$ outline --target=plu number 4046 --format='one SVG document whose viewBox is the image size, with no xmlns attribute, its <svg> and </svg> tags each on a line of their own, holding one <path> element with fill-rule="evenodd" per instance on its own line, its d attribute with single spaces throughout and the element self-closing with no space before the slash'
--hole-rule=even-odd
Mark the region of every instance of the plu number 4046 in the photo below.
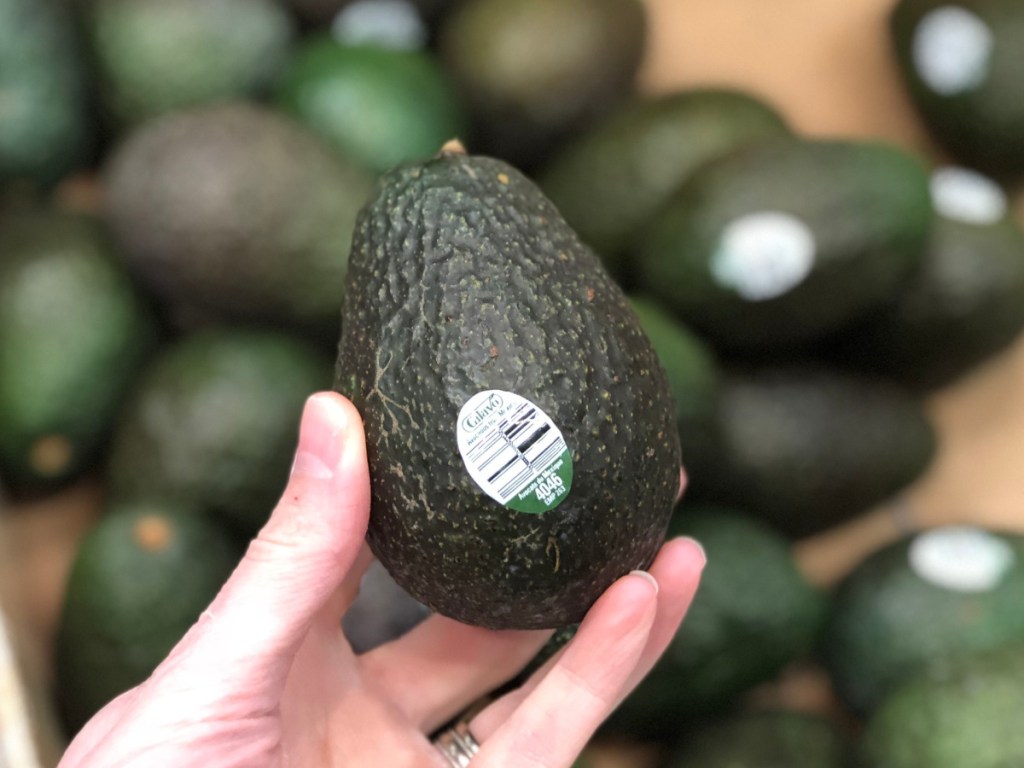
<svg viewBox="0 0 1024 768">
<path fill-rule="evenodd" d="M 545 504 L 551 503 L 557 496 L 561 494 L 564 488 L 564 483 L 561 477 L 555 474 L 548 478 L 539 482 L 535 491 L 537 499 Z"/>
</svg>

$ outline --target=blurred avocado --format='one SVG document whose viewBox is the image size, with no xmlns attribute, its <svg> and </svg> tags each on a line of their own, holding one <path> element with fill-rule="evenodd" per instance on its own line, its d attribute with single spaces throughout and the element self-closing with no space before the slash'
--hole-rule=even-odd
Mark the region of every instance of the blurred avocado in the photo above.
<svg viewBox="0 0 1024 768">
<path fill-rule="evenodd" d="M 1024 764 L 1024 732 L 1016 716 L 1024 707 L 1024 647 L 1017 645 L 992 651 L 939 660 L 897 689 L 870 719 L 863 737 L 864 768 L 1015 768 Z"/>
<path fill-rule="evenodd" d="M 294 32 L 292 22 L 283 8 L 273 0 L 87 0 L 87 27 L 100 80 L 103 105 L 117 123 L 134 123 L 182 108 L 269 92 L 287 60 Z"/>
<path fill-rule="evenodd" d="M 860 713 L 871 712 L 895 687 L 940 657 L 1024 642 L 1024 542 L 1024 536 L 960 526 L 950 526 L 923 532 L 892 544 L 871 555 L 843 580 L 838 589 L 822 644 L 823 655 L 838 694 L 847 706 Z"/>
<path fill-rule="evenodd" d="M 937 216 L 930 233 L 921 266 L 901 292 L 857 326 L 834 349 L 836 357 L 920 387 L 935 388 L 951 383 L 1019 338 L 1024 327 L 1024 235 L 1013 219 L 1005 193 L 990 179 L 963 168 L 943 167 L 933 172 L 931 188 Z"/>
<path fill-rule="evenodd" d="M 391 49 L 375 45 L 346 46 L 326 36 L 316 36 L 304 42 L 283 78 L 277 100 L 283 108 L 338 149 L 346 157 L 379 174 L 402 162 L 426 158 L 436 153 L 447 140 L 465 135 L 465 120 L 453 86 L 429 52 Z"/>
<path fill-rule="evenodd" d="M 916 156 L 884 143 L 828 140 L 778 139 L 749 147 L 705 164 L 693 174 L 653 222 L 651 236 L 641 241 L 637 253 L 640 286 L 723 348 L 763 355 L 796 349 L 852 323 L 893 296 L 920 262 L 932 217 L 926 170 Z"/>
<path fill-rule="evenodd" d="M 441 55 L 464 96 L 478 128 L 472 151 L 495 155 L 525 170 L 544 160 L 552 147 L 571 133 L 580 130 L 614 108 L 630 92 L 644 52 L 646 35 L 646 15 L 640 0 L 464 0 L 445 20 L 438 36 Z"/>
<path fill-rule="evenodd" d="M 0 225 L 0 466 L 0 474 L 11 488 L 29 492 L 55 489 L 94 465 L 104 449 L 119 405 L 157 341 L 157 328 L 149 308 L 117 261 L 108 235 L 99 221 L 64 213 L 38 211 L 6 217 Z"/>
<path fill-rule="evenodd" d="M 107 480 L 114 499 L 163 498 L 222 517 L 243 534 L 251 537 L 262 526 L 285 486 L 297 438 L 300 414 L 307 397 L 331 385 L 331 359 L 301 340 L 275 331 L 236 327 L 209 328 L 185 336 L 166 349 L 151 363 L 122 413 L 114 435 Z"/>
<path fill-rule="evenodd" d="M 852 745 L 834 725 L 820 717 L 797 712 L 780 710 L 742 713 L 725 720 L 711 723 L 694 731 L 681 748 L 673 753 L 667 768 L 853 768 Z"/>
<path fill-rule="evenodd" d="M 608 268 L 627 285 L 633 276 L 628 251 L 643 229 L 700 164 L 748 144 L 790 133 L 785 121 L 773 108 L 752 96 L 736 91 L 720 89 L 701 89 L 643 98 L 615 113 L 562 149 L 541 172 L 538 183 L 582 239 L 597 251 Z"/>
<path fill-rule="evenodd" d="M 406 592 L 398 585 L 379 561 L 374 560 L 361 579 L 359 593 L 343 617 L 342 626 L 345 635 L 354 652 L 363 653 L 402 636 L 430 615 L 429 609 Z"/>
<path fill-rule="evenodd" d="M 356 8 L 355 13 L 364 17 L 377 19 L 377 25 L 387 25 L 391 19 L 407 16 L 408 9 L 412 10 L 427 23 L 434 25 L 458 0 L 288 0 L 288 3 L 302 20 L 311 25 L 322 26 L 338 19 L 341 12 Z"/>
<path fill-rule="evenodd" d="M 675 403 L 683 465 L 691 482 L 700 483 L 714 454 L 714 434 L 720 384 L 720 373 L 713 353 L 702 340 L 647 296 L 632 296 L 630 303 L 652 345 L 667 376 Z"/>
<path fill-rule="evenodd" d="M 237 562 L 239 554 L 229 535 L 214 522 L 184 508 L 157 500 L 111 507 L 82 542 L 69 575 L 61 613 L 56 644 L 56 699 L 70 736 L 114 697 L 146 680 L 217 594 Z"/>
<path fill-rule="evenodd" d="M 255 105 L 237 103 L 175 113 L 142 126 L 112 155 L 106 168 L 107 215 L 128 268 L 180 317 L 235 318 L 281 324 L 311 332 L 335 345 L 337 338 L 347 257 L 356 215 L 372 188 L 372 180 L 304 127 L 285 116 Z"/>
<path fill-rule="evenodd" d="M 669 526 L 669 537 L 685 535 L 695 538 L 704 548 L 708 558 L 698 592 L 678 633 L 654 668 L 607 721 L 606 730 L 639 738 L 676 741 L 693 718 L 727 708 L 739 693 L 776 675 L 787 663 L 812 649 L 825 616 L 826 600 L 798 571 L 786 540 L 763 523 L 746 514 L 723 508 L 683 504 L 676 512 Z"/>
<path fill-rule="evenodd" d="M 1021 98 L 1021 83 L 1024 78 L 1024 57 L 1020 56 L 1024 39 L 1024 5 L 1017 0 L 900 0 L 891 11 L 890 34 L 901 76 L 927 130 L 961 162 L 1001 178 L 1018 178 L 1024 171 L 1024 102 Z"/>
<path fill-rule="evenodd" d="M 87 161 L 94 137 L 94 128 L 90 119 L 84 63 L 70 14 L 64 3 L 51 0 L 0 0 L 0 187 L 13 181 L 27 181 L 48 185 Z"/>
<path fill-rule="evenodd" d="M 692 489 L 704 499 L 731 504 L 749 510 L 791 536 L 802 536 L 820 532 L 887 499 L 919 477 L 930 464 L 936 449 L 936 438 L 920 399 L 886 380 L 809 365 L 787 365 L 732 372 L 723 383 L 715 433 L 715 454 L 710 469 Z"/>
</svg>

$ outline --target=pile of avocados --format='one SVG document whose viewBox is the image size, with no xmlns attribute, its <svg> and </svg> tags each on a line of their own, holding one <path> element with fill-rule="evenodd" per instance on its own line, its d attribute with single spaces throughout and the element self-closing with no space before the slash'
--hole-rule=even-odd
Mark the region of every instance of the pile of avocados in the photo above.
<svg viewBox="0 0 1024 768">
<path fill-rule="evenodd" d="M 377 560 L 343 629 L 359 653 L 399 637 L 432 612 L 491 629 L 557 629 L 534 669 L 566 641 L 602 591 L 624 572 L 649 566 L 666 536 L 698 539 L 709 559 L 687 620 L 649 675 L 605 723 L 593 744 L 638 744 L 664 768 L 1007 768 L 1024 764 L 1024 741 L 1013 714 L 1024 706 L 1024 534 L 959 525 L 899 532 L 832 585 L 814 579 L 795 555 L 802 543 L 880 506 L 895 509 L 941 451 L 928 399 L 998 357 L 1024 334 L 1024 235 L 1007 191 L 1024 178 L 1024 103 L 1019 98 L 1024 8 L 1017 0 L 895 0 L 886 35 L 908 99 L 944 154 L 941 161 L 881 139 L 805 136 L 761 96 L 716 85 L 645 94 L 636 85 L 652 26 L 641 0 L 0 0 L 0 489 L 15 502 L 44 500 L 83 483 L 103 488 L 103 504 L 70 569 L 55 635 L 53 700 L 68 738 L 111 698 L 146 679 L 214 596 L 268 516 L 286 482 L 302 407 L 309 394 L 332 389 L 351 399 L 364 419 L 373 488 L 368 542 Z M 827 681 L 828 705 L 799 708 L 772 691 L 802 673 Z"/>
</svg>

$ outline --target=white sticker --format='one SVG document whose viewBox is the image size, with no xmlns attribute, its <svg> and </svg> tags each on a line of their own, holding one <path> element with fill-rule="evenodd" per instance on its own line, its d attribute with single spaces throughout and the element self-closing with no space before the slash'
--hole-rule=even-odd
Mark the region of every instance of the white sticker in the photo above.
<svg viewBox="0 0 1024 768">
<path fill-rule="evenodd" d="M 460 410 L 456 431 L 458 449 L 470 476 L 487 495 L 502 505 L 521 512 L 539 514 L 553 509 L 568 496 L 573 476 L 572 457 L 561 432 L 548 415 L 536 404 L 515 393 L 499 390 L 484 390 L 469 398 Z"/>
<path fill-rule="evenodd" d="M 915 31 L 912 43 L 912 56 L 916 69 L 926 84 L 935 92 L 944 96 L 956 95 L 979 87 L 987 77 L 994 43 L 993 33 L 983 20 L 969 10 L 953 5 L 938 8 L 923 16 Z"/>
<path fill-rule="evenodd" d="M 407 0 L 357 0 L 342 9 L 333 20 L 331 31 L 335 40 L 346 45 L 370 44 L 395 49 L 421 49 L 426 45 L 428 34 L 426 25 L 413 5 Z"/>
<path fill-rule="evenodd" d="M 937 586 L 954 591 L 970 593 L 989 591 L 999 585 L 1005 575 L 1015 564 L 1015 554 L 1012 547 L 1000 537 L 985 530 L 966 526 L 951 526 L 920 534 L 912 541 L 909 551 L 909 562 L 912 569 L 919 577 Z"/>
<path fill-rule="evenodd" d="M 733 290 L 743 298 L 750 301 L 763 301 L 783 295 L 802 282 L 810 272 L 814 263 L 816 247 L 812 232 L 799 218 L 783 212 L 760 212 L 744 216 L 731 222 L 724 228 L 710 265 L 713 277 L 722 286 Z"/>
<path fill-rule="evenodd" d="M 938 213 L 947 218 L 971 224 L 990 224 L 1001 220 L 1007 213 L 1008 203 L 1006 195 L 998 184 L 984 175 L 962 167 L 949 166 L 935 170 L 930 181 L 930 190 L 933 203 Z"/>
</svg>

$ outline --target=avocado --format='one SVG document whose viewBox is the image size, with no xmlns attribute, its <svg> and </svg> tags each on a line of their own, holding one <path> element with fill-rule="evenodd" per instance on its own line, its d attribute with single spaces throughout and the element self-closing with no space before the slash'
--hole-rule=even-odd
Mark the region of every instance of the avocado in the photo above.
<svg viewBox="0 0 1024 768">
<path fill-rule="evenodd" d="M 99 78 L 102 100 L 109 115 L 119 124 L 136 123 L 177 109 L 269 92 L 287 60 L 294 32 L 288 13 L 272 0 L 92 0 L 87 5 L 87 28 Z"/>
<path fill-rule="evenodd" d="M 7 216 L 0 225 L 0 469 L 0 474 L 11 488 L 27 492 L 53 490 L 93 466 L 102 454 L 120 403 L 157 342 L 157 328 L 150 309 L 115 258 L 109 237 L 101 223 L 90 218 L 42 210 Z"/>
<path fill-rule="evenodd" d="M 1024 640 L 1024 617 L 1018 607 L 1024 602 L 1024 536 L 957 526 L 934 529 L 896 542 L 871 555 L 843 580 L 836 595 L 822 644 L 823 655 L 837 691 L 848 706 L 861 713 L 873 710 L 895 686 L 922 669 L 930 659 L 962 652 L 979 651 Z"/>
<path fill-rule="evenodd" d="M 465 119 L 452 84 L 429 52 L 391 49 L 375 45 L 343 45 L 326 36 L 316 36 L 305 41 L 286 71 L 277 98 L 283 108 L 335 146 L 347 157 L 376 172 L 383 172 L 402 162 L 430 157 L 447 140 L 465 133 Z"/>
<path fill-rule="evenodd" d="M 237 327 L 215 327 L 188 334 L 163 350 L 148 367 L 122 413 L 115 431 L 106 475 L 113 498 L 129 500 L 158 496 L 222 517 L 244 535 L 253 535 L 262 526 L 285 485 L 296 441 L 299 418 L 306 398 L 330 383 L 330 359 L 300 339 L 275 331 Z"/>
<path fill-rule="evenodd" d="M 1024 39 L 1024 7 L 1016 0 L 899 0 L 890 14 L 890 36 L 900 74 L 926 128 L 958 161 L 999 177 L 1016 177 L 1024 172 L 1024 146 L 1019 139 L 1024 127 L 1024 104 L 1018 96 L 1024 65 L 1019 53 Z"/>
<path fill-rule="evenodd" d="M 834 725 L 820 717 L 796 712 L 779 710 L 743 713 L 705 726 L 694 732 L 681 748 L 673 753 L 667 768 L 853 768 L 850 743 Z"/>
<path fill-rule="evenodd" d="M 634 241 L 675 192 L 701 164 L 748 144 L 789 134 L 784 119 L 769 105 L 750 95 L 734 90 L 705 88 L 642 98 L 614 113 L 592 129 L 567 144 L 540 172 L 539 184 L 583 240 L 593 247 L 620 282 L 629 282 L 633 271 L 629 252 Z"/>
<path fill-rule="evenodd" d="M 345 636 L 354 652 L 362 653 L 402 636 L 429 615 L 429 610 L 398 586 L 379 561 L 374 561 L 361 579 L 359 593 L 343 617 L 342 625 Z"/>
<path fill-rule="evenodd" d="M 56 642 L 56 698 L 68 731 L 73 734 L 96 712 L 117 695 L 145 681 L 212 600 L 236 564 L 239 553 L 229 535 L 214 522 L 187 509 L 159 500 L 110 507 L 82 542 L 68 577 Z"/>
<path fill-rule="evenodd" d="M 820 532 L 886 499 L 914 481 L 929 466 L 936 449 L 936 436 L 919 398 L 886 380 L 812 365 L 783 365 L 732 372 L 723 383 L 712 449 L 713 457 L 698 489 L 701 498 L 740 506 L 760 516 L 788 535 L 797 537 Z"/>
<path fill-rule="evenodd" d="M 711 470 L 706 466 L 714 457 L 714 432 L 718 406 L 720 374 L 714 354 L 702 340 L 646 296 L 631 296 L 630 303 L 652 345 L 667 376 L 674 400 L 684 468 L 691 482 L 701 483 L 705 473 Z"/>
<path fill-rule="evenodd" d="M 644 52 L 647 23 L 644 8 L 640 0 L 463 0 L 443 22 L 439 34 L 439 50 L 470 109 L 478 130 L 474 146 L 525 169 L 537 165 L 558 142 L 608 113 L 629 94 Z"/>
<path fill-rule="evenodd" d="M 944 167 L 934 171 L 931 187 L 937 216 L 929 236 L 922 264 L 901 292 L 850 331 L 847 338 L 834 346 L 837 358 L 898 379 L 911 386 L 932 389 L 949 384 L 1013 342 L 1024 328 L 1024 235 L 1012 218 L 1005 193 L 991 180 L 964 168 Z"/>
<path fill-rule="evenodd" d="M 939 660 L 896 690 L 870 719 L 863 740 L 866 768 L 1013 768 L 1024 764 L 1024 733 L 1016 716 L 1024 707 L 1024 647 L 1016 645 L 992 651 Z"/>
<path fill-rule="evenodd" d="M 628 571 L 649 565 L 661 543 L 679 483 L 679 447 L 671 392 L 665 375 L 624 294 L 533 183 L 503 161 L 464 154 L 461 146 L 449 146 L 434 159 L 401 167 L 382 177 L 376 194 L 358 216 L 347 280 L 335 388 L 352 399 L 364 419 L 372 481 L 372 509 L 368 535 L 370 547 L 401 586 L 433 610 L 464 622 L 492 628 L 554 628 L 577 622 L 608 585 Z"/>
<path fill-rule="evenodd" d="M 107 197 L 106 214 L 128 267 L 182 318 L 226 318 L 286 325 L 322 338 L 337 337 L 340 307 L 339 285 L 343 279 L 356 214 L 372 188 L 372 179 L 331 150 L 327 144 L 292 119 L 255 105 L 235 103 L 179 112 L 141 126 L 115 151 L 106 168 Z"/>
<path fill-rule="evenodd" d="M 85 163 L 92 145 L 94 129 L 90 117 L 81 48 L 74 33 L 73 23 L 65 3 L 39 0 L 0 0 L 0 93 L 3 97 L 0 112 L 0 184 L 23 180 L 46 185 L 57 181 L 67 172 Z"/>
<path fill-rule="evenodd" d="M 701 166 L 685 183 L 653 223 L 651 234 L 638 245 L 639 285 L 725 349 L 772 354 L 801 347 L 852 322 L 890 297 L 907 279 L 920 261 L 932 217 L 927 175 L 921 162 L 909 153 L 883 143 L 828 140 L 781 139 L 752 146 Z"/>
<path fill-rule="evenodd" d="M 669 527 L 669 536 L 688 535 L 700 541 L 708 558 L 699 589 L 680 631 L 650 673 L 607 721 L 606 730 L 646 739 L 677 741 L 692 718 L 726 708 L 743 691 L 776 675 L 788 662 L 813 649 L 825 616 L 826 600 L 798 571 L 786 540 L 758 519 L 732 509 L 683 504 L 676 512 Z"/>
</svg>

